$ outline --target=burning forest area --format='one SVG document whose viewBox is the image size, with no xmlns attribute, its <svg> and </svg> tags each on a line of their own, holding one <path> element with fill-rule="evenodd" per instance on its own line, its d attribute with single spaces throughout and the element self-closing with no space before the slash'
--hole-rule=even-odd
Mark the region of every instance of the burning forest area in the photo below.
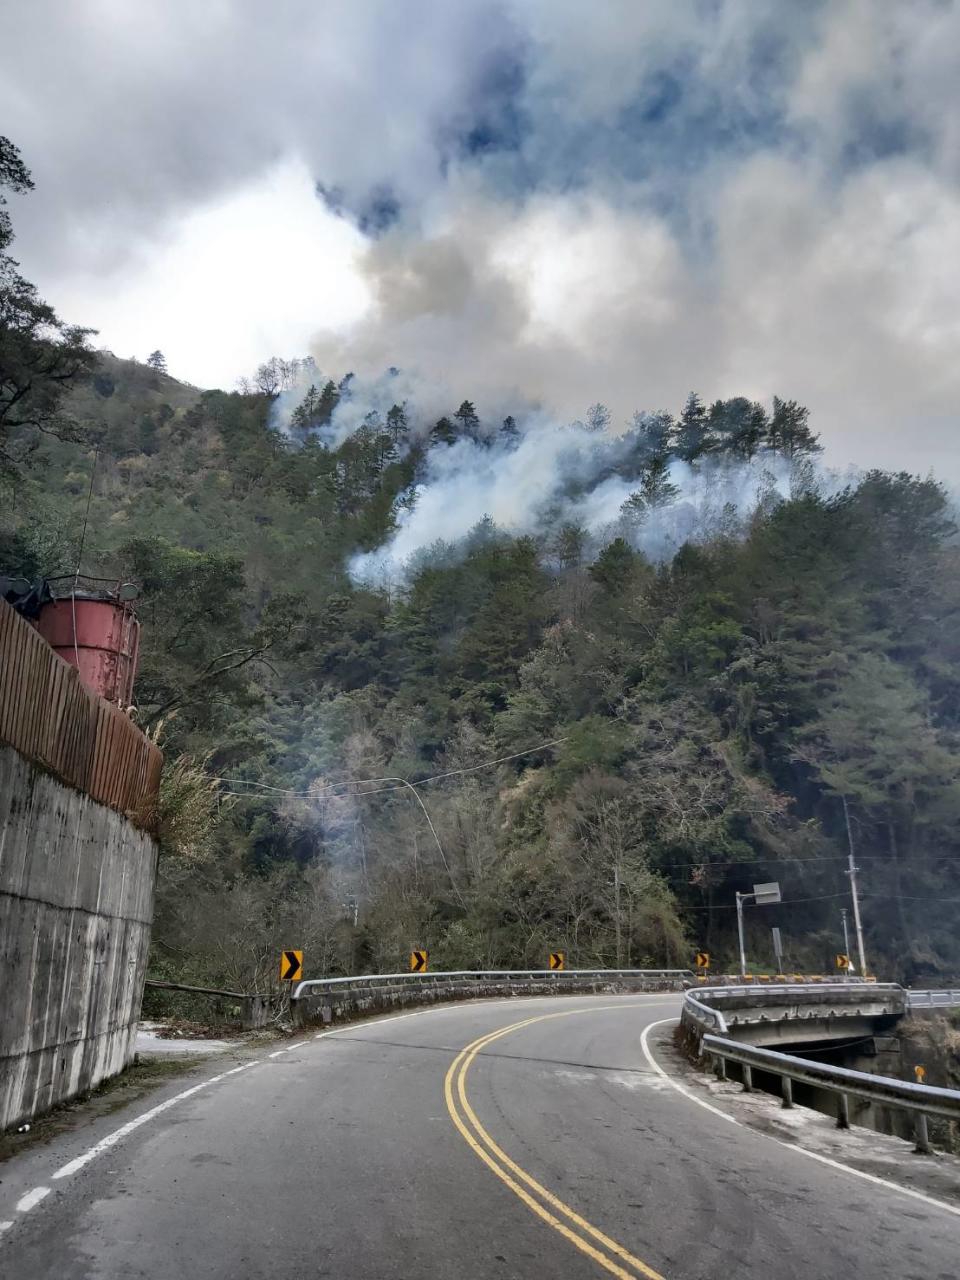
<svg viewBox="0 0 960 1280">
<path fill-rule="evenodd" d="M 481 387 L 451 398 L 395 367 L 375 377 L 321 373 L 315 358 L 267 361 L 235 391 L 200 391 L 171 377 L 156 358 L 145 364 L 96 353 L 60 406 L 74 428 L 53 436 L 16 422 L 7 435 L 18 473 L 0 532 L 1 565 L 10 578 L 37 582 L 70 570 L 82 538 L 84 574 L 136 583 L 141 655 L 130 715 L 164 749 L 160 871 L 150 974 L 158 979 L 266 991 L 285 939 L 300 939 L 316 973 L 391 972 L 415 944 L 441 969 L 535 967 L 558 948 L 578 967 L 686 967 L 697 948 L 728 969 L 736 964 L 735 894 L 778 880 L 782 903 L 746 918 L 748 945 L 759 971 L 825 972 L 841 950 L 854 859 L 868 966 L 903 980 L 931 984 L 957 973 L 960 654 L 952 621 L 960 598 L 960 571 L 952 494 L 934 475 L 829 466 L 811 413 L 793 398 L 688 398 L 676 409 L 639 409 L 621 422 L 598 400 L 567 422 L 531 403 L 484 405 Z M 771 951 L 770 925 L 780 928 L 782 962 Z"/>
</svg>

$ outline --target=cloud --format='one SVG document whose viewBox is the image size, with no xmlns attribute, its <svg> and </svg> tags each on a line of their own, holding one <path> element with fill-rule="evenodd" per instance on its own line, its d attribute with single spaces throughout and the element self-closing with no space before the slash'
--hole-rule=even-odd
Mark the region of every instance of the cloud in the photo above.
<svg viewBox="0 0 960 1280">
<path fill-rule="evenodd" d="M 256 292 L 245 309 L 234 294 L 211 303 L 211 316 L 241 317 L 264 344 L 311 330 L 321 369 L 376 379 L 391 364 L 453 406 L 467 396 L 491 419 L 514 403 L 542 406 L 561 421 L 602 399 L 622 423 L 635 408 L 677 407 L 692 386 L 709 396 L 792 396 L 806 402 L 835 460 L 944 471 L 960 480 L 955 434 L 960 374 L 955 360 L 960 166 L 960 5 L 942 0 L 896 6 L 849 0 L 784 6 L 779 0 L 599 0 L 586 12 L 580 0 L 292 2 L 269 13 L 248 0 L 196 5 L 176 0 L 148 11 L 112 0 L 36 0 L 8 17 L 0 98 L 6 126 L 35 170 L 39 190 L 15 209 L 21 256 L 59 306 L 87 321 L 77 275 L 96 276 L 118 296 L 112 326 L 141 314 L 153 263 L 185 283 L 183 226 L 207 215 L 213 239 L 278 171 L 300 173 L 300 189 L 285 192 L 290 209 L 311 198 L 324 216 L 313 267 L 330 285 L 315 292 L 295 287 L 296 266 L 275 250 L 286 221 L 280 205 L 262 227 Z M 221 381 L 230 356 L 225 342 L 207 367 Z M 234 374 L 244 372 L 254 345 L 237 341 Z M 163 321 L 174 334 L 176 305 Z"/>
</svg>

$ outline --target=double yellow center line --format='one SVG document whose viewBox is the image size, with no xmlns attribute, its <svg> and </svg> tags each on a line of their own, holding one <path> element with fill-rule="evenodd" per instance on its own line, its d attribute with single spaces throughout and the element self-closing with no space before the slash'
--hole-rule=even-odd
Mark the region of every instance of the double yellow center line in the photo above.
<svg viewBox="0 0 960 1280">
<path fill-rule="evenodd" d="M 466 1077 L 474 1060 L 486 1047 L 503 1037 L 539 1022 L 578 1013 L 618 1007 L 602 1006 L 593 1010 L 579 1009 L 528 1018 L 480 1037 L 462 1050 L 446 1074 L 444 1092 L 447 1109 L 458 1131 L 473 1151 L 503 1183 L 534 1213 L 582 1252 L 590 1257 L 609 1273 L 623 1280 L 637 1280 L 638 1275 L 648 1280 L 665 1280 L 661 1275 L 585 1219 L 516 1164 L 497 1144 L 479 1121 L 469 1102 L 466 1089 Z"/>
</svg>

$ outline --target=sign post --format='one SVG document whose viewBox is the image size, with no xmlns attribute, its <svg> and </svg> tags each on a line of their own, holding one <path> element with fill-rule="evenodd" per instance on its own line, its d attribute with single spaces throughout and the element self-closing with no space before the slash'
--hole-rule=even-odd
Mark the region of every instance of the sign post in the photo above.
<svg viewBox="0 0 960 1280">
<path fill-rule="evenodd" d="M 781 933 L 779 927 L 772 927 L 772 933 L 774 954 L 778 974 L 783 973 L 783 953 Z"/>
<path fill-rule="evenodd" d="M 752 900 L 758 905 L 772 905 L 781 902 L 781 894 L 779 882 L 765 882 L 760 884 L 754 884 L 752 893 L 743 893 L 736 891 L 736 902 L 740 963 L 740 976 L 746 978 L 746 963 L 743 918 L 743 903 L 748 900 Z"/>
</svg>

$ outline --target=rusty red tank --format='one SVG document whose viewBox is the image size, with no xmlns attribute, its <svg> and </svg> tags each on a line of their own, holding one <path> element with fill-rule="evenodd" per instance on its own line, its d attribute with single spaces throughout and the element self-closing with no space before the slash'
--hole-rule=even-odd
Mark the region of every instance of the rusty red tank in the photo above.
<svg viewBox="0 0 960 1280">
<path fill-rule="evenodd" d="M 54 598 L 42 602 L 34 626 L 64 660 L 77 669 L 84 685 L 110 702 L 125 708 L 132 704 L 139 646 L 139 624 L 129 600 L 122 597 L 122 590 L 103 590 L 74 586 L 71 581 L 67 595 L 56 590 Z"/>
</svg>

